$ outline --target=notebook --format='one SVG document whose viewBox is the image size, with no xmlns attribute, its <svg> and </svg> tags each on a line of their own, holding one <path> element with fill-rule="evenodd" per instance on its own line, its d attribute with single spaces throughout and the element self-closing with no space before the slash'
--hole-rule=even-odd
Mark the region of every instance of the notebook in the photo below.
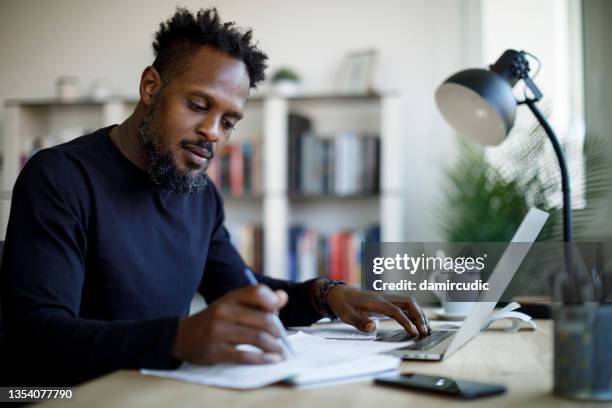
<svg viewBox="0 0 612 408">
<path fill-rule="evenodd" d="M 208 366 L 202 366 L 186 363 L 175 370 L 156 370 L 142 369 L 142 374 L 185 381 L 198 384 L 237 389 L 254 389 L 281 381 L 286 381 L 295 385 L 323 384 L 333 381 L 362 378 L 398 368 L 400 360 L 392 356 L 378 354 L 405 346 L 410 343 L 391 343 L 356 340 L 336 340 L 317 337 L 301 331 L 288 337 L 297 356 L 276 364 L 257 365 L 219 364 Z"/>
</svg>

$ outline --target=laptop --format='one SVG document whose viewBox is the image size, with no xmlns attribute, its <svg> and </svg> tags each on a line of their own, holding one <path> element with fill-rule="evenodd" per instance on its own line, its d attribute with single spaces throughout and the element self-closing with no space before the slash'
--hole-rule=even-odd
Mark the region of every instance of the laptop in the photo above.
<svg viewBox="0 0 612 408">
<path fill-rule="evenodd" d="M 440 327 L 427 336 L 415 339 L 403 330 L 380 331 L 375 340 L 380 341 L 405 342 L 412 339 L 417 340 L 408 346 L 388 352 L 405 360 L 423 360 L 440 361 L 455 352 L 478 334 L 492 312 L 544 225 L 548 217 L 548 213 L 532 207 L 513 236 L 511 243 L 525 243 L 525 245 L 509 245 L 496 265 L 488 281 L 491 289 L 482 295 L 478 302 L 476 302 L 459 329 L 452 330 L 448 328 Z"/>
</svg>

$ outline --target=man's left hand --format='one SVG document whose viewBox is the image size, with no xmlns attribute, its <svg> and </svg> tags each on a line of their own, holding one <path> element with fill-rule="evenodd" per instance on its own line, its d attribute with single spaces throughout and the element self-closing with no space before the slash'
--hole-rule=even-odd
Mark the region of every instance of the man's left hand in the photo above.
<svg viewBox="0 0 612 408">
<path fill-rule="evenodd" d="M 375 331 L 376 325 L 368 316 L 374 314 L 380 314 L 385 315 L 397 321 L 406 331 L 415 336 L 423 336 L 429 334 L 430 329 L 426 316 L 416 301 L 411 298 L 406 298 L 400 301 L 387 301 L 380 293 L 365 291 L 346 285 L 336 285 L 330 289 L 327 298 L 327 304 L 340 320 L 354 326 L 361 331 L 370 332 Z"/>
</svg>

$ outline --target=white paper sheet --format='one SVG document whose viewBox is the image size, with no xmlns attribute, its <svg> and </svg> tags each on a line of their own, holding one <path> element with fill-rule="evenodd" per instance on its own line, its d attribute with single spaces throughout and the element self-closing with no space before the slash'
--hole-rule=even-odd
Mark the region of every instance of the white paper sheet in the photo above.
<svg viewBox="0 0 612 408">
<path fill-rule="evenodd" d="M 296 376 L 289 379 L 288 383 L 302 387 L 319 386 L 329 384 L 334 384 L 365 380 L 370 379 L 375 376 L 393 370 L 398 371 L 401 360 L 398 357 L 381 354 L 376 354 L 341 363 L 337 363 L 333 365 L 333 369 L 308 369 Z"/>
<path fill-rule="evenodd" d="M 330 324 L 313 326 L 301 329 L 303 332 L 314 336 L 329 339 L 338 339 L 361 340 L 371 340 L 376 338 L 377 334 L 377 330 L 370 333 L 357 330 L 354 326 L 341 322 L 328 323 Z M 376 329 L 378 328 L 378 321 L 375 319 Z"/>
<path fill-rule="evenodd" d="M 372 340 L 376 338 L 378 334 L 378 320 L 374 320 L 376 324 L 376 330 L 370 333 L 359 331 L 354 326 L 341 322 L 337 322 L 314 326 L 301 328 L 301 331 L 314 336 L 329 339 L 364 340 Z M 457 330 L 464 322 L 433 321 L 433 320 L 429 322 L 432 330 Z M 401 330 L 400 326 L 389 330 Z"/>
<path fill-rule="evenodd" d="M 312 376 L 318 370 L 325 373 L 329 378 L 336 378 L 332 375 L 337 371 L 337 377 L 342 378 L 346 371 L 346 367 L 341 364 L 354 362 L 358 365 L 357 360 L 379 353 L 403 347 L 410 343 L 392 343 L 368 341 L 334 340 L 325 339 L 299 332 L 288 337 L 297 355 L 277 364 L 255 365 L 221 364 L 210 366 L 201 366 L 189 364 L 184 364 L 176 370 L 140 370 L 143 374 L 175 379 L 200 384 L 239 389 L 250 389 L 260 387 L 303 374 Z M 364 370 L 369 366 L 362 364 Z M 386 358 L 389 356 L 380 356 Z"/>
</svg>

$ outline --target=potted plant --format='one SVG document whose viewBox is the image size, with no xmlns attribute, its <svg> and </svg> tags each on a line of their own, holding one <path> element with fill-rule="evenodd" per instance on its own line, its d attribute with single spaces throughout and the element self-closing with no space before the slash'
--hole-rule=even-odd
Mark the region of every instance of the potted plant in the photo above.
<svg viewBox="0 0 612 408">
<path fill-rule="evenodd" d="M 555 283 L 566 276 L 559 273 L 559 251 L 550 253 L 555 257 L 548 257 L 545 251 L 518 271 L 508 289 L 508 293 L 534 295 L 546 293 L 554 321 L 553 381 L 555 394 L 572 399 L 612 401 L 612 386 L 609 380 L 612 374 L 612 339 L 609 334 L 612 329 L 612 275 L 605 254 L 610 254 L 610 244 L 603 242 L 579 242 L 592 240 L 591 236 L 609 217 L 609 205 L 612 194 L 612 173 L 604 141 L 586 136 L 584 147 L 584 168 L 575 172 L 574 180 L 586 180 L 585 207 L 573 210 L 575 238 L 573 254 L 580 253 L 580 262 L 574 262 L 579 284 L 578 301 L 573 297 L 568 301 L 564 292 L 558 289 L 566 287 Z M 527 135 L 514 135 L 515 141 L 508 141 L 503 151 L 498 153 L 495 167 L 489 162 L 483 149 L 472 145 L 463 144 L 461 160 L 448 173 L 449 181 L 444 204 L 441 208 L 442 227 L 448 241 L 465 242 L 506 242 L 530 205 L 545 209 L 552 213 L 538 240 L 561 245 L 560 211 L 549 203 L 548 197 L 560 188 L 558 181 L 542 176 L 549 171 L 558 171 L 554 160 L 545 156 L 542 150 L 546 137 L 536 128 Z M 543 158 L 546 165 L 538 166 L 536 158 Z"/>
<path fill-rule="evenodd" d="M 271 78 L 272 88 L 274 92 L 280 95 L 287 96 L 295 95 L 299 91 L 300 85 L 300 79 L 297 73 L 291 69 L 286 67 L 284 67 L 279 69 L 274 72 Z"/>
</svg>

